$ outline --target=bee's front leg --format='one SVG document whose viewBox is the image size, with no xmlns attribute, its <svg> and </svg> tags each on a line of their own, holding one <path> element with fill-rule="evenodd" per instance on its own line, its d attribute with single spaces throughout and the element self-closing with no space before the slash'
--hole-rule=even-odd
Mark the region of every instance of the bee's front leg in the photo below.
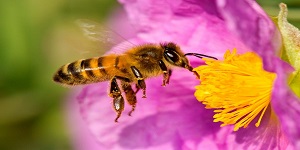
<svg viewBox="0 0 300 150">
<path fill-rule="evenodd" d="M 133 73 L 137 79 L 137 85 L 139 89 L 140 87 L 143 91 L 143 97 L 141 98 L 146 98 L 146 85 L 143 77 L 139 70 L 134 66 L 131 66 L 131 69 Z"/>
<path fill-rule="evenodd" d="M 159 62 L 159 65 L 163 72 L 163 82 L 162 86 L 167 86 L 165 85 L 170 83 L 169 82 L 172 71 L 167 69 L 166 65 L 165 64 L 161 59 Z"/>
<path fill-rule="evenodd" d="M 115 77 L 111 80 L 110 91 L 109 96 L 113 98 L 113 107 L 117 114 L 117 117 L 115 118 L 115 122 L 118 122 L 118 118 L 119 119 L 121 115 L 123 110 L 124 110 L 124 99 L 122 95 L 121 96 L 121 92 L 116 80 L 116 77 Z"/>
</svg>

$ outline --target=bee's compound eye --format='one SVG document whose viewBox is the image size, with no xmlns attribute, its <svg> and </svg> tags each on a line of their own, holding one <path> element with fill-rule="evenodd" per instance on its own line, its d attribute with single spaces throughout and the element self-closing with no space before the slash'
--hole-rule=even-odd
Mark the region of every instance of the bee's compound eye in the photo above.
<svg viewBox="0 0 300 150">
<path fill-rule="evenodd" d="M 173 63 L 173 64 L 179 61 L 180 58 L 179 57 L 177 53 L 175 52 L 177 51 L 166 49 L 164 53 L 164 56 L 167 60 L 168 61 L 171 63 Z"/>
</svg>

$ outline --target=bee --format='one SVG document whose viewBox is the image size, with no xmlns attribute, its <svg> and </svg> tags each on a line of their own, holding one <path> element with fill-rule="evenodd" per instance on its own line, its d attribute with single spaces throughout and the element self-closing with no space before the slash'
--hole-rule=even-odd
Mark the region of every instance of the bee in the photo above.
<svg viewBox="0 0 300 150">
<path fill-rule="evenodd" d="M 145 80 L 149 78 L 161 75 L 163 76 L 162 86 L 166 86 L 169 82 L 173 67 L 185 68 L 193 73 L 193 68 L 190 64 L 186 56 L 189 55 L 195 56 L 201 58 L 206 57 L 216 59 L 215 57 L 196 53 L 183 53 L 179 46 L 172 42 L 166 42 L 168 43 L 152 44 L 145 44 L 131 47 L 123 53 L 119 54 L 109 54 L 99 57 L 78 60 L 60 67 L 53 77 L 54 81 L 63 85 L 82 85 L 108 81 L 110 82 L 109 92 L 108 96 L 110 96 L 113 100 L 112 104 L 117 116 L 114 121 L 117 122 L 121 115 L 124 108 L 125 103 L 123 95 L 125 96 L 127 102 L 132 108 L 128 115 L 130 116 L 135 109 L 137 101 L 136 94 L 142 89 L 142 98 L 146 98 L 146 85 Z M 95 22 L 91 24 L 81 24 L 85 31 L 91 39 L 96 39 L 100 37 L 101 41 L 107 38 L 99 34 L 94 34 L 95 28 L 99 28 L 99 26 L 94 26 Z M 131 86 L 135 84 L 135 91 Z"/>
<path fill-rule="evenodd" d="M 186 56 L 191 55 L 202 58 L 203 57 L 207 57 L 215 59 L 214 57 L 195 53 L 190 53 L 184 54 L 178 45 L 169 41 L 169 43 L 153 44 L 147 44 L 134 47 L 120 55 L 112 54 L 100 57 L 79 60 L 62 66 L 54 75 L 53 80 L 64 85 L 79 85 L 88 84 L 106 81 L 110 81 L 109 95 L 113 100 L 113 107 L 117 114 L 115 121 L 116 123 L 124 110 L 124 99 L 121 91 L 124 92 L 127 102 L 132 108 L 129 115 L 134 111 L 137 103 L 136 94 L 141 89 L 143 93 L 143 98 L 146 98 L 146 88 L 145 79 L 161 75 L 163 76 L 162 86 L 166 86 L 169 82 L 173 67 L 181 67 L 193 72 L 193 68 L 190 64 Z M 136 84 L 136 90 L 134 91 L 131 84 Z M 118 79 L 120 82 L 120 87 L 117 81 Z"/>
</svg>

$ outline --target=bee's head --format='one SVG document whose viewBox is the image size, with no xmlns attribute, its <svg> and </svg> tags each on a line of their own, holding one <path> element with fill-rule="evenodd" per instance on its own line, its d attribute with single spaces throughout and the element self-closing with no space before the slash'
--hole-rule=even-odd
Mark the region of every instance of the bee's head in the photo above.
<svg viewBox="0 0 300 150">
<path fill-rule="evenodd" d="M 180 47 L 175 44 L 176 43 L 168 42 L 170 43 L 165 43 L 161 44 L 161 46 L 164 50 L 163 54 L 166 61 L 172 65 L 188 69 L 188 70 L 192 71 L 193 69 L 190 65 L 188 60 L 185 56 L 183 52 L 181 51 Z"/>
</svg>

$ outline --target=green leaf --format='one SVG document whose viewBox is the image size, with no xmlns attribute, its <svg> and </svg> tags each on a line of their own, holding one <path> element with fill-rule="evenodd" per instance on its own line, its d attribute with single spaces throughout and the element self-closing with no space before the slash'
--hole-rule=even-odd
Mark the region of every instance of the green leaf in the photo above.
<svg viewBox="0 0 300 150">
<path fill-rule="evenodd" d="M 286 4 L 282 3 L 278 6 L 280 6 L 280 11 L 278 15 L 275 19 L 275 23 L 277 23 L 277 27 L 278 27 L 282 37 L 282 42 L 283 46 L 281 50 L 281 59 L 287 62 L 292 66 L 293 66 L 295 70 L 291 75 L 289 84 L 291 88 L 299 98 L 300 96 L 300 30 L 288 22 L 287 19 L 288 12 Z"/>
</svg>

